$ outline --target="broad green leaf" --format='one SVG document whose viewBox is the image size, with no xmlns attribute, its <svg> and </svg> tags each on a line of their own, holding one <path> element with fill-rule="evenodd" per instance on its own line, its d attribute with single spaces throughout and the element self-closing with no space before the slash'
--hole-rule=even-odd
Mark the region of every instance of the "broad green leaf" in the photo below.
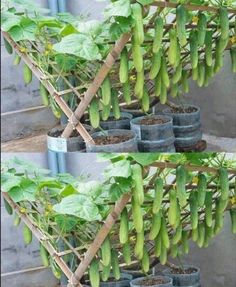
<svg viewBox="0 0 236 287">
<path fill-rule="evenodd" d="M 95 180 L 93 181 L 83 182 L 79 182 L 76 187 L 79 193 L 84 194 L 91 197 L 97 197 L 101 194 L 102 190 L 102 185 L 99 181 L 95 181 Z"/>
<path fill-rule="evenodd" d="M 150 4 L 154 2 L 154 0 L 140 0 L 136 1 L 138 2 L 144 6 Z"/>
<path fill-rule="evenodd" d="M 72 231 L 74 227 L 75 227 L 78 222 L 78 220 L 77 218 L 66 215 L 56 215 L 55 217 L 55 221 L 60 229 L 60 230 L 64 232 L 68 232 Z"/>
<path fill-rule="evenodd" d="M 57 52 L 63 54 L 69 54 L 77 56 L 83 59 L 91 61 L 95 60 L 99 60 L 101 59 L 101 55 L 99 52 L 98 46 L 96 45 L 90 37 L 82 34 L 72 34 L 63 38 L 60 42 L 53 45 L 53 49 Z"/>
<path fill-rule="evenodd" d="M 76 189 L 70 184 L 66 185 L 61 191 L 60 194 L 63 198 L 64 197 L 74 194 L 78 193 L 77 189 Z"/>
<path fill-rule="evenodd" d="M 71 14 L 68 12 L 62 12 L 64 13 L 59 13 L 56 15 L 57 19 L 61 22 L 70 23 L 74 25 L 77 20 L 76 17 L 75 17 Z"/>
<path fill-rule="evenodd" d="M 78 22 L 78 24 L 76 26 L 80 33 L 89 35 L 93 37 L 95 37 L 99 35 L 102 32 L 103 28 L 103 23 L 99 22 L 101 21 L 93 20 L 88 20 L 90 21 L 82 22 Z"/>
<path fill-rule="evenodd" d="M 159 159 L 161 154 L 159 153 L 130 153 L 129 156 L 137 162 L 143 166 L 149 165 L 150 164 L 154 162 Z"/>
<path fill-rule="evenodd" d="M 111 162 L 115 162 L 126 158 L 126 154 L 110 153 L 98 153 L 96 156 L 98 162 L 102 162 L 110 160 Z"/>
<path fill-rule="evenodd" d="M 116 177 L 120 177 L 127 178 L 131 176 L 131 170 L 130 161 L 124 159 L 116 162 L 110 165 L 106 168 L 104 172 L 104 176 L 107 178 Z"/>
<path fill-rule="evenodd" d="M 131 14 L 131 9 L 130 0 L 118 0 L 118 1 L 111 3 L 106 7 L 104 11 L 104 15 L 106 19 L 114 16 L 118 16 L 129 17 Z"/>
<path fill-rule="evenodd" d="M 39 28 L 46 27 L 54 27 L 61 28 L 63 26 L 62 23 L 61 23 L 56 19 L 52 17 L 41 17 L 36 19 L 38 24 Z"/>
<path fill-rule="evenodd" d="M 68 55 L 62 54 L 57 54 L 55 57 L 55 59 L 60 69 L 60 70 L 65 72 L 70 71 L 76 68 L 77 60 L 75 56 Z"/>
<path fill-rule="evenodd" d="M 64 198 L 63 198 L 61 202 L 53 206 L 54 211 L 55 211 L 60 214 L 64 214 L 73 215 L 84 220 L 89 221 L 101 220 L 102 219 L 97 206 L 96 205 L 90 198 L 84 195 L 80 194 L 75 194 L 77 195 L 71 195 Z"/>
<path fill-rule="evenodd" d="M 6 173 L 2 173 L 1 176 L 1 190 L 4 192 L 9 192 L 13 187 L 18 186 L 21 182 L 21 177 L 17 176 L 16 176 L 13 174 L 8 172 Z"/>
<path fill-rule="evenodd" d="M 66 24 L 68 25 L 64 26 L 60 32 L 60 35 L 63 37 L 70 35 L 71 34 L 76 33 L 79 31 L 71 24 Z"/>
<path fill-rule="evenodd" d="M 2 30 L 7 32 L 8 31 L 13 27 L 19 25 L 20 25 L 21 19 L 21 17 L 12 13 L 8 12 L 2 12 L 1 15 L 1 28 Z"/>
<path fill-rule="evenodd" d="M 40 190 L 45 187 L 52 188 L 62 188 L 63 185 L 59 182 L 56 180 L 52 178 L 53 179 L 49 179 L 41 181 L 38 186 L 38 190 Z"/>
<path fill-rule="evenodd" d="M 31 180 L 27 178 L 22 178 L 21 183 L 17 186 L 13 187 L 8 193 L 14 202 L 27 201 L 34 201 L 35 199 L 35 194 L 37 190 L 37 185 Z"/>
</svg>

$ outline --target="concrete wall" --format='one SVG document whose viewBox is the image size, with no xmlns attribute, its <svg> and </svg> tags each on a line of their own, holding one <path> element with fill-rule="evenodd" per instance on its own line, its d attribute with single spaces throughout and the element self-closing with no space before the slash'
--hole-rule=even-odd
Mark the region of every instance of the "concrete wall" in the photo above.
<svg viewBox="0 0 236 287">
<path fill-rule="evenodd" d="M 199 249 L 195 244 L 191 244 L 189 255 L 185 257 L 184 262 L 198 266 L 201 270 L 201 276 L 202 286 L 207 287 L 234 287 L 236 280 L 235 269 L 236 271 L 236 236 L 231 233 L 231 226 L 229 214 L 226 214 L 224 227 L 220 234 L 215 239 L 211 241 L 209 247 L 205 249 Z M 25 247 L 22 241 L 22 236 L 21 231 L 12 226 L 12 220 L 2 208 L 2 263 L 3 261 L 2 272 L 4 273 L 17 270 L 21 270 L 30 267 L 40 265 L 38 254 L 38 246 L 36 241 L 31 247 Z M 89 173 L 92 179 L 97 179 L 101 178 L 102 171 L 107 164 L 106 162 L 96 163 L 96 154 L 75 154 L 71 153 L 66 155 L 67 171 L 75 175 L 85 175 Z M 46 287 L 42 284 L 47 282 L 47 287 L 54 287 L 54 278 L 47 272 L 41 276 L 39 271 L 32 274 L 28 273 L 21 274 L 17 280 L 28 280 L 35 284 L 27 285 L 18 285 L 10 280 L 16 277 L 10 276 L 2 278 L 3 287 L 7 287 L 10 281 L 12 287 Z M 47 167 L 47 159 L 46 154 L 3 154 L 2 159 L 8 159 L 16 155 L 20 158 L 33 161 L 43 167 Z"/>
</svg>

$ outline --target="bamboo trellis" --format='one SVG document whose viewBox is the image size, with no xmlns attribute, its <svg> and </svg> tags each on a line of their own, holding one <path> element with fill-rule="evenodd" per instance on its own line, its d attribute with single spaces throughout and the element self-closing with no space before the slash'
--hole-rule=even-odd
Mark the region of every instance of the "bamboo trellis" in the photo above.
<svg viewBox="0 0 236 287">
<path fill-rule="evenodd" d="M 85 113 L 91 101 L 96 95 L 102 83 L 111 70 L 116 68 L 119 61 L 120 54 L 126 45 L 130 45 L 131 33 L 125 33 L 115 42 L 108 41 L 108 44 L 113 45 L 109 53 L 104 61 L 96 63 L 89 71 L 84 71 L 82 68 L 78 67 L 79 73 L 75 72 L 71 73 L 59 71 L 54 62 L 50 61 L 48 63 L 53 72 L 50 74 L 38 64 L 36 58 L 33 57 L 34 52 L 41 53 L 40 47 L 34 42 L 28 42 L 29 52 L 23 51 L 21 49 L 21 43 L 17 43 L 4 31 L 3 35 L 26 64 L 30 67 L 34 74 L 43 84 L 64 113 L 68 119 L 68 123 L 61 137 L 68 138 L 75 128 L 86 142 L 94 143 L 92 138 L 81 122 L 81 119 Z M 213 38 L 218 35 L 217 26 L 213 21 L 217 16 L 219 8 L 210 6 L 195 5 L 189 4 L 184 4 L 185 8 L 190 11 L 206 11 L 212 13 L 212 17 L 208 20 L 208 28 L 213 30 Z M 171 14 L 171 9 L 175 9 L 178 5 L 178 4 L 165 1 L 155 1 L 149 5 L 157 8 L 151 19 L 145 26 L 145 30 L 153 29 L 155 17 L 165 9 L 167 9 Z M 185 49 L 185 51 L 181 53 L 182 55 L 181 61 L 183 62 L 183 67 L 188 70 L 188 77 L 191 77 L 191 69 L 189 66 L 190 53 L 189 49 Z M 71 94 L 72 93 L 75 95 L 78 106 L 74 111 L 71 109 L 63 98 L 63 96 Z M 166 23 L 164 33 L 165 36 L 169 30 L 175 23 L 175 17 L 170 23 Z M 65 88 L 60 91 L 55 83 L 57 77 L 61 79 Z M 236 13 L 236 9 L 228 9 L 229 19 L 234 20 Z M 153 94 L 154 85 L 152 81 L 146 79 L 149 85 L 149 95 Z M 80 77 L 83 73 L 90 79 L 90 83 L 83 83 Z M 168 45 L 169 39 L 164 37 L 163 41 L 164 49 L 168 50 Z M 197 26 L 194 24 L 187 24 L 185 29 L 191 29 Z M 231 20 L 230 28 L 234 28 L 234 21 Z M 170 75 L 173 72 L 173 68 L 168 67 Z M 143 45 L 148 45 L 151 41 L 144 41 Z M 150 58 L 149 52 L 144 57 L 144 59 Z M 74 83 L 70 82 L 70 77 L 74 77 Z M 132 101 L 132 103 L 137 103 L 137 99 Z M 154 105 L 158 100 L 157 99 L 153 101 Z M 121 106 L 126 105 L 121 101 Z M 230 42 L 227 48 L 230 48 L 231 44 Z M 199 51 L 199 55 L 205 51 Z"/>
<path fill-rule="evenodd" d="M 37 222 L 35 215 L 39 215 L 43 219 L 42 208 L 38 202 L 27 202 L 27 212 L 23 212 L 20 204 L 14 202 L 7 193 L 3 192 L 3 197 L 20 217 L 25 224 L 30 228 L 35 236 L 44 246 L 68 279 L 68 287 L 75 286 L 81 286 L 81 281 L 86 273 L 89 266 L 94 257 L 98 256 L 98 252 L 102 244 L 108 235 L 112 238 L 112 245 L 118 250 L 122 249 L 118 239 L 120 216 L 123 209 L 131 204 L 132 193 L 128 192 L 123 195 L 115 202 L 106 203 L 110 208 L 109 214 L 104 221 L 94 223 L 97 228 L 90 228 L 89 239 L 86 246 L 82 239 L 82 232 L 77 231 L 62 235 L 55 222 L 48 221 L 49 228 L 53 230 L 53 234 L 49 234 L 48 229 L 44 229 L 44 225 Z M 209 177 L 207 184 L 207 190 L 213 192 L 213 202 L 212 211 L 214 215 L 216 201 L 219 199 L 220 193 L 217 179 L 219 170 L 218 168 L 185 164 L 185 170 L 193 172 L 195 176 L 200 173 L 207 173 Z M 148 193 L 154 186 L 155 179 L 166 170 L 171 171 L 176 169 L 178 165 L 173 163 L 157 161 L 149 165 L 149 168 L 155 168 L 156 172 L 152 174 L 148 185 L 144 186 L 145 193 Z M 175 186 L 176 180 L 175 176 L 171 183 L 167 183 L 164 187 L 163 210 L 167 212 L 169 204 L 168 192 Z M 191 223 L 189 219 L 190 212 L 186 205 L 181 211 L 181 220 L 183 227 L 191 233 Z M 236 169 L 228 169 L 228 175 L 230 186 L 230 197 L 233 196 L 233 192 L 235 188 L 236 173 Z M 145 243 L 149 243 L 149 255 L 151 259 L 155 261 L 156 259 L 153 253 L 154 243 L 146 236 Z M 66 255 L 73 255 L 76 263 L 76 268 L 72 270 L 66 262 Z M 197 186 L 195 183 L 186 183 L 186 189 L 188 193 L 195 191 Z M 198 208 L 199 222 L 204 222 L 204 208 Z M 63 241 L 65 248 L 63 251 L 57 249 L 57 242 L 59 239 Z M 143 206 L 151 206 L 153 201 L 149 199 L 144 201 Z M 148 212 L 143 215 L 144 221 L 150 221 L 151 218 Z M 76 241 L 78 246 L 73 246 L 70 242 L 71 235 Z M 121 267 L 125 266 L 122 255 L 120 256 L 119 263 Z M 172 227 L 168 224 L 168 233 L 171 235 L 173 231 Z M 132 257 L 132 264 L 136 264 L 138 261 Z M 229 200 L 227 209 L 231 208 L 231 204 Z M 145 235 L 149 235 L 146 229 Z M 133 246 L 134 242 L 130 244 Z"/>
</svg>

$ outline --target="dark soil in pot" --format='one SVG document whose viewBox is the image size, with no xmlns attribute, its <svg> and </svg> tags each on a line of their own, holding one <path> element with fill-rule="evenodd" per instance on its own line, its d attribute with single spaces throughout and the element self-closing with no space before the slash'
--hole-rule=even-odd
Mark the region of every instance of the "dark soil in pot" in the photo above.
<svg viewBox="0 0 236 287">
<path fill-rule="evenodd" d="M 131 287 L 140 287 L 147 286 L 164 287 L 169 287 L 173 286 L 172 284 L 172 280 L 170 277 L 166 276 L 149 276 L 145 277 L 137 278 L 131 281 L 130 284 Z"/>
<path fill-rule="evenodd" d="M 94 139 L 95 144 L 92 144 L 88 142 L 86 144 L 86 148 L 87 152 L 136 152 L 137 150 L 137 142 L 136 135 L 132 131 L 121 129 L 112 129 L 112 130 L 97 132 L 93 133 L 92 135 L 93 141 Z"/>
<path fill-rule="evenodd" d="M 101 128 L 105 130 L 116 129 L 130 129 L 130 121 L 133 117 L 131 113 L 127 113 L 123 112 L 121 114 L 121 118 L 119 119 L 115 119 L 111 113 L 111 115 L 108 119 L 107 121 L 101 121 L 100 124 Z"/>
<path fill-rule="evenodd" d="M 184 265 L 183 268 L 179 267 L 180 268 L 169 268 L 164 270 L 163 273 L 163 274 L 172 278 L 173 280 L 173 286 L 192 287 L 200 287 L 200 269 L 196 267 L 187 265 Z"/>
</svg>

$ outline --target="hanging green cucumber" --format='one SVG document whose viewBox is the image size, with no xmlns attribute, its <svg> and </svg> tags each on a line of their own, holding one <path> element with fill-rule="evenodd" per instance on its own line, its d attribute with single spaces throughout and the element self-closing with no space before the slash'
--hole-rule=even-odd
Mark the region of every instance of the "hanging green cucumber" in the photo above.
<svg viewBox="0 0 236 287">
<path fill-rule="evenodd" d="M 173 189 L 169 191 L 169 201 L 168 218 L 169 222 L 172 227 L 174 228 L 178 227 L 176 226 L 177 220 L 177 196 L 176 191 L 177 190 Z"/>
<path fill-rule="evenodd" d="M 216 73 L 220 71 L 220 70 L 223 66 L 223 54 L 221 50 L 220 39 L 217 39 L 216 42 L 215 57 L 214 73 Z"/>
<path fill-rule="evenodd" d="M 177 83 L 173 83 L 172 81 L 171 86 L 171 88 L 170 93 L 173 98 L 176 98 L 178 95 L 179 91 L 179 87 Z"/>
<path fill-rule="evenodd" d="M 13 64 L 16 66 L 18 66 L 19 65 L 21 61 L 21 57 L 17 54 L 16 53 Z"/>
<path fill-rule="evenodd" d="M 123 251 L 122 254 L 123 252 L 124 262 L 127 264 L 125 265 L 130 265 L 131 263 L 131 251 L 129 242 L 127 242 L 123 245 L 122 250 Z"/>
<path fill-rule="evenodd" d="M 143 251 L 143 255 L 141 263 L 143 272 L 146 274 L 149 272 L 150 266 L 150 261 L 148 251 L 146 246 L 144 246 Z"/>
<path fill-rule="evenodd" d="M 49 260 L 49 255 L 45 247 L 40 243 L 40 255 L 43 265 L 43 266 L 48 267 L 50 265 Z"/>
<path fill-rule="evenodd" d="M 181 207 L 185 206 L 187 203 L 187 196 L 185 184 L 186 184 L 186 171 L 184 167 L 184 166 L 181 165 L 176 168 L 176 186 L 177 196 Z"/>
<path fill-rule="evenodd" d="M 196 229 L 198 225 L 198 205 L 197 198 L 198 194 L 196 192 L 192 192 L 189 198 L 190 212 L 191 227 L 192 229 Z"/>
<path fill-rule="evenodd" d="M 196 68 L 192 69 L 192 79 L 195 81 L 199 80 L 198 79 L 198 65 Z"/>
<path fill-rule="evenodd" d="M 101 253 L 102 263 L 104 266 L 108 266 L 110 264 L 111 260 L 111 246 L 109 237 L 108 235 L 101 246 Z"/>
<path fill-rule="evenodd" d="M 229 24 L 228 11 L 226 7 L 222 7 L 222 5 L 219 9 L 219 22 L 221 34 L 220 37 L 223 39 L 228 39 L 229 37 L 230 27 L 229 29 Z"/>
<path fill-rule="evenodd" d="M 141 72 L 143 69 L 143 59 L 142 50 L 141 46 L 137 44 L 132 41 L 132 54 L 134 66 L 137 72 Z"/>
<path fill-rule="evenodd" d="M 145 237 L 144 239 L 144 230 L 143 230 L 139 233 L 137 233 L 136 238 L 135 246 L 134 249 L 134 253 L 138 260 L 141 260 L 143 257 L 144 241 Z"/>
<path fill-rule="evenodd" d="M 118 280 L 120 279 L 121 275 L 120 271 L 119 264 L 118 254 L 116 250 L 112 249 L 111 254 L 111 260 L 112 272 L 115 279 Z"/>
<path fill-rule="evenodd" d="M 164 83 L 162 83 L 161 88 L 160 99 L 160 103 L 164 105 L 166 103 L 167 99 L 167 89 Z"/>
<path fill-rule="evenodd" d="M 165 265 L 167 261 L 167 249 L 163 243 L 162 241 L 161 247 L 161 251 L 159 259 L 160 260 L 160 264 Z"/>
<path fill-rule="evenodd" d="M 188 254 L 189 252 L 189 243 L 188 245 L 189 232 L 187 230 L 183 230 L 182 233 L 182 249 L 184 254 Z"/>
<path fill-rule="evenodd" d="M 188 71 L 186 70 L 182 70 L 182 90 L 184 93 L 188 93 L 189 91 L 188 76 Z"/>
<path fill-rule="evenodd" d="M 167 250 L 170 246 L 170 242 L 167 228 L 166 223 L 165 217 L 163 215 L 162 217 L 161 224 L 160 235 L 161 233 L 162 245 L 164 245 Z"/>
<path fill-rule="evenodd" d="M 214 236 L 214 225 L 212 224 L 213 225 L 209 227 L 208 225 L 207 227 L 206 221 L 205 219 L 205 237 L 209 238 L 207 239 L 212 239 Z"/>
<path fill-rule="evenodd" d="M 132 214 L 134 226 L 136 230 L 137 233 L 141 232 L 143 229 L 143 220 L 142 209 L 138 203 L 137 204 L 133 198 L 132 200 Z"/>
<path fill-rule="evenodd" d="M 101 91 L 102 97 L 102 101 L 104 105 L 108 105 L 110 103 L 111 99 L 111 85 L 109 76 L 107 76 L 104 80 L 102 84 Z"/>
<path fill-rule="evenodd" d="M 101 117 L 103 121 L 105 121 L 109 118 L 111 111 L 111 103 L 107 104 L 109 105 L 103 105 L 102 103 L 102 108 Z"/>
<path fill-rule="evenodd" d="M 144 41 L 144 33 L 143 22 L 142 9 L 142 5 L 138 3 L 136 3 L 132 5 L 132 11 L 134 22 L 134 39 L 135 43 L 141 45 Z"/>
<path fill-rule="evenodd" d="M 236 234 L 236 209 L 230 209 L 231 224 L 232 227 L 231 228 L 233 234 Z"/>
<path fill-rule="evenodd" d="M 137 76 L 135 85 L 134 90 L 134 92 L 136 96 L 138 99 L 142 99 L 143 95 L 144 79 L 144 70 L 140 71 L 142 72 L 137 72 Z"/>
<path fill-rule="evenodd" d="M 194 229 L 192 229 L 192 240 L 195 242 L 197 242 L 198 238 L 198 228 Z"/>
<path fill-rule="evenodd" d="M 198 52 L 198 34 L 196 30 L 192 30 L 190 33 L 189 40 L 190 38 L 190 58 L 192 69 L 196 69 L 198 65 L 198 59 L 199 61 Z"/>
<path fill-rule="evenodd" d="M 161 253 L 162 240 L 161 239 L 161 235 L 159 232 L 159 234 L 156 238 L 155 240 L 154 253 L 156 257 L 159 257 Z"/>
<path fill-rule="evenodd" d="M 185 5 L 179 5 L 176 9 L 176 21 L 177 33 L 179 41 L 181 46 L 183 46 L 187 44 L 186 29 L 185 24 L 186 26 L 186 10 L 184 6 Z"/>
<path fill-rule="evenodd" d="M 49 94 L 47 90 L 44 85 L 40 82 L 40 93 L 42 100 L 43 105 L 47 107 L 48 105 L 49 107 Z"/>
<path fill-rule="evenodd" d="M 61 279 L 62 273 L 61 269 L 59 267 L 56 263 L 56 262 L 53 261 L 53 259 L 50 259 L 50 264 L 52 272 L 56 279 L 57 278 L 58 280 Z"/>
<path fill-rule="evenodd" d="M 142 111 L 146 113 L 149 111 L 150 105 L 150 99 L 146 85 L 144 85 L 143 90 L 143 95 L 141 101 Z"/>
<path fill-rule="evenodd" d="M 152 210 L 153 214 L 156 214 L 161 210 L 163 197 L 164 190 L 164 186 L 163 179 L 159 177 L 155 180 L 154 187 L 155 191 L 153 203 Z"/>
<path fill-rule="evenodd" d="M 128 81 L 129 77 L 129 65 L 128 52 L 126 47 L 125 46 L 121 53 L 120 64 L 119 72 L 119 76 L 120 82 L 124 84 L 125 83 Z"/>
<path fill-rule="evenodd" d="M 199 14 L 199 18 L 197 26 L 197 36 L 198 44 L 199 46 L 203 46 L 205 42 L 206 33 L 207 29 L 207 19 L 205 14 L 201 12 Z"/>
<path fill-rule="evenodd" d="M 18 226 L 20 225 L 21 221 L 21 220 L 20 216 L 16 213 L 15 212 L 14 218 L 13 225 L 17 227 Z"/>
<path fill-rule="evenodd" d="M 162 83 L 161 74 L 159 71 L 159 73 L 155 79 L 154 84 L 155 82 L 154 92 L 156 97 L 159 97 L 161 93 L 161 87 Z"/>
<path fill-rule="evenodd" d="M 161 62 L 162 52 L 161 50 L 159 51 L 158 52 L 153 54 L 152 59 L 151 69 L 149 74 L 149 78 L 152 80 L 154 80 L 158 74 L 160 70 L 161 66 Z"/>
<path fill-rule="evenodd" d="M 198 74 L 197 83 L 199 87 L 203 87 L 205 78 L 205 64 L 202 62 L 200 62 L 198 66 Z"/>
<path fill-rule="evenodd" d="M 181 62 L 175 70 L 172 78 L 172 82 L 175 84 L 177 84 L 180 80 L 182 76 L 182 64 Z"/>
<path fill-rule="evenodd" d="M 53 113 L 56 118 L 60 119 L 62 115 L 61 109 L 59 108 L 57 104 L 54 100 L 55 99 L 49 98 L 50 104 L 51 109 Z"/>
<path fill-rule="evenodd" d="M 101 279 L 104 283 L 105 282 L 109 279 L 111 270 L 111 262 L 110 264 L 106 266 L 102 266 Z"/>
<path fill-rule="evenodd" d="M 205 175 L 201 173 L 198 176 L 198 180 L 197 189 L 198 199 L 197 197 L 199 207 L 203 207 L 205 202 L 206 193 L 207 187 L 207 180 Z"/>
<path fill-rule="evenodd" d="M 162 215 L 160 211 L 159 212 L 153 215 L 152 220 L 151 227 L 149 235 L 149 239 L 152 240 L 154 240 L 156 238 L 160 231 L 161 227 L 161 221 Z"/>
<path fill-rule="evenodd" d="M 12 54 L 13 53 L 13 49 L 9 42 L 7 41 L 5 37 L 3 37 L 4 41 L 4 45 L 6 50 L 9 54 Z"/>
<path fill-rule="evenodd" d="M 27 84 L 31 83 L 32 79 L 32 72 L 30 68 L 29 69 L 28 65 L 24 64 L 23 69 L 24 80 L 25 84 Z"/>
<path fill-rule="evenodd" d="M 8 214 L 11 215 L 13 214 L 13 209 L 12 208 L 5 198 L 3 199 L 4 205 L 4 206 Z"/>
<path fill-rule="evenodd" d="M 157 53 L 158 53 L 162 46 L 162 41 L 164 29 L 164 25 L 162 17 L 158 16 L 155 21 L 155 31 L 153 43 L 153 47 L 152 50 L 154 54 Z"/>
<path fill-rule="evenodd" d="M 28 245 L 32 242 L 32 232 L 30 228 L 25 224 L 24 223 L 23 230 L 23 235 L 25 244 Z"/>
<path fill-rule="evenodd" d="M 207 226 L 210 227 L 213 225 L 213 220 L 212 209 L 213 199 L 212 201 L 213 194 L 212 192 L 208 192 L 206 193 L 205 204 L 205 221 Z"/>
<path fill-rule="evenodd" d="M 170 84 L 169 76 L 168 74 L 166 60 L 165 55 L 162 55 L 161 64 L 161 68 L 160 72 L 161 74 L 162 82 L 166 88 L 169 88 Z"/>
<path fill-rule="evenodd" d="M 171 249 L 170 254 L 172 258 L 176 258 L 178 255 L 178 245 L 177 244 L 175 245 L 171 245 Z"/>
<path fill-rule="evenodd" d="M 205 77 L 209 78 L 208 79 L 208 80 L 212 78 L 214 75 L 214 66 L 213 65 L 211 66 L 205 65 Z"/>
<path fill-rule="evenodd" d="M 99 127 L 100 122 L 99 105 L 99 100 L 95 97 L 94 97 L 91 102 L 90 105 L 89 110 L 89 114 L 90 124 L 91 124 L 94 129 L 95 127 L 95 129 Z"/>
<path fill-rule="evenodd" d="M 122 85 L 123 89 L 123 97 L 127 105 L 130 105 L 131 103 L 131 91 L 129 79 L 127 82 Z"/>
<path fill-rule="evenodd" d="M 100 283 L 99 265 L 99 260 L 95 258 L 94 258 L 91 263 L 90 265 L 89 272 L 89 277 L 90 283 L 92 287 L 99 287 Z"/>
<path fill-rule="evenodd" d="M 129 226 L 129 222 L 128 213 L 126 208 L 124 208 L 121 214 L 120 219 L 120 224 L 119 235 L 119 239 L 121 244 L 126 244 L 124 243 L 128 242 Z"/>
<path fill-rule="evenodd" d="M 121 116 L 119 103 L 118 94 L 116 90 L 112 90 L 111 95 L 111 100 L 112 110 L 114 118 L 118 120 Z"/>
<path fill-rule="evenodd" d="M 170 42 L 168 52 L 168 57 L 169 63 L 173 66 L 177 65 L 176 64 L 176 58 L 177 60 L 176 56 L 178 51 L 177 50 L 177 31 L 173 28 L 169 30 L 169 36 Z"/>
<path fill-rule="evenodd" d="M 133 189 L 133 193 L 134 199 L 137 204 L 142 205 L 144 201 L 144 192 L 143 185 L 142 172 L 142 168 L 139 164 L 135 164 L 133 165 L 132 166 L 132 178 L 134 187 Z"/>
<path fill-rule="evenodd" d="M 226 168 L 223 167 L 219 169 L 219 184 L 220 188 L 221 196 L 220 195 L 221 200 L 228 200 L 229 194 L 229 185 L 228 172 Z"/>
<path fill-rule="evenodd" d="M 207 66 L 212 66 L 213 62 L 212 45 L 212 36 L 213 32 L 211 30 L 206 32 L 205 41 L 205 58 Z"/>
<path fill-rule="evenodd" d="M 230 49 L 231 61 L 232 69 L 233 73 L 236 73 L 236 48 L 232 48 Z"/>
<path fill-rule="evenodd" d="M 201 222 L 198 226 L 198 237 L 196 242 L 200 249 L 201 248 L 202 248 L 204 244 L 205 238 L 205 227 L 203 222 Z"/>
<path fill-rule="evenodd" d="M 183 230 L 181 222 L 178 227 L 177 227 L 175 232 L 172 238 L 172 243 L 173 245 L 177 245 L 181 240 L 182 238 L 182 228 Z"/>
<path fill-rule="evenodd" d="M 220 202 L 219 197 L 216 201 L 215 209 L 215 213 L 214 220 L 215 218 L 214 234 L 217 235 L 219 233 L 223 226 L 224 214 L 222 211 L 222 209 L 220 205 Z"/>
</svg>

